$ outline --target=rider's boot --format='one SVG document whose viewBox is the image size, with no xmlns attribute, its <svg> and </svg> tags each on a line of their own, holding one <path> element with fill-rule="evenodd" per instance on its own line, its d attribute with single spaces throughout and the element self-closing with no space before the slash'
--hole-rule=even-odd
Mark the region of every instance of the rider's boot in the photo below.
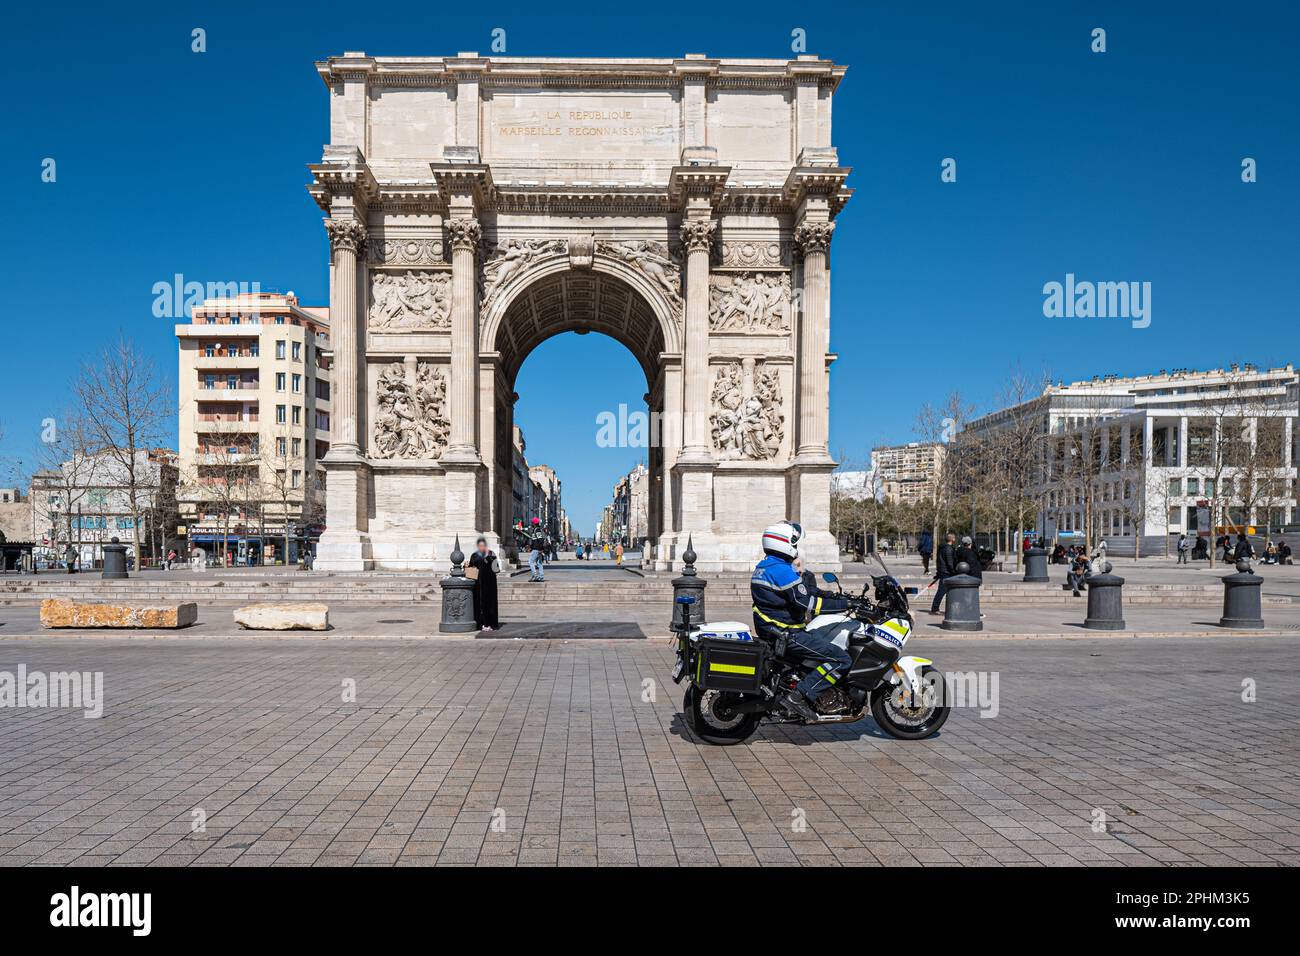
<svg viewBox="0 0 1300 956">
<path fill-rule="evenodd" d="M 817 721 L 819 716 L 799 690 L 793 690 L 788 692 L 782 697 L 781 702 L 788 711 L 806 720 Z"/>
</svg>

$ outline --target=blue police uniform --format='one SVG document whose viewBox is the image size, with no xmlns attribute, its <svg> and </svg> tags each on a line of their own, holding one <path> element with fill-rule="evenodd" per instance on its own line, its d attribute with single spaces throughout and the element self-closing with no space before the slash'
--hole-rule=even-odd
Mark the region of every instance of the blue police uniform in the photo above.
<svg viewBox="0 0 1300 956">
<path fill-rule="evenodd" d="M 829 637 L 806 630 L 806 622 L 819 613 L 845 610 L 849 604 L 844 598 L 819 591 L 816 587 L 810 587 L 788 559 L 777 555 L 768 555 L 756 566 L 751 579 L 755 631 L 766 639 L 774 640 L 783 635 L 787 638 L 787 655 L 801 662 L 816 665 L 798 685 L 798 690 L 812 703 L 827 687 L 834 686 L 852 663 L 848 652 L 832 643 Z"/>
</svg>

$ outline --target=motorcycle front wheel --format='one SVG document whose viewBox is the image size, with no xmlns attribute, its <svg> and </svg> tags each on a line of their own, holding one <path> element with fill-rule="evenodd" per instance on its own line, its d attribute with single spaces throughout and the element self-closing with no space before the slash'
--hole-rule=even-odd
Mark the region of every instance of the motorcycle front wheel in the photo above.
<svg viewBox="0 0 1300 956">
<path fill-rule="evenodd" d="M 927 665 L 921 670 L 922 690 L 914 696 L 906 692 L 902 685 L 884 684 L 873 691 L 871 698 L 871 713 L 879 727 L 894 738 L 906 740 L 920 740 L 934 735 L 948 719 L 950 707 L 941 705 L 945 685 L 942 673 L 936 668 Z"/>
<path fill-rule="evenodd" d="M 737 695 L 713 690 L 703 692 L 692 684 L 686 691 L 683 702 L 683 713 L 690 730 L 703 741 L 716 745 L 731 745 L 741 743 L 752 735 L 758 726 L 760 715 L 753 713 L 734 713 L 727 708 L 727 702 L 737 700 Z"/>
</svg>

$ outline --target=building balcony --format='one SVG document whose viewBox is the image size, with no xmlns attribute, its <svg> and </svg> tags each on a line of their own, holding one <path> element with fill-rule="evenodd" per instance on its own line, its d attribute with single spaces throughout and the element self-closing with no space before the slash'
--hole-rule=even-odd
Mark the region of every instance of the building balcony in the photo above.
<svg viewBox="0 0 1300 956">
<path fill-rule="evenodd" d="M 194 396 L 196 401 L 226 401 L 249 402 L 257 400 L 260 386 L 257 382 L 235 388 L 228 388 L 224 387 L 210 388 L 199 387 L 195 391 Z"/>
<path fill-rule="evenodd" d="M 255 371 L 260 368 L 261 357 L 254 355 L 220 355 L 209 356 L 201 352 L 195 356 L 194 366 L 201 371 Z"/>
<path fill-rule="evenodd" d="M 264 326 L 257 323 L 223 324 L 188 323 L 175 325 L 175 333 L 179 338 L 192 339 L 218 340 L 230 338 L 258 338 L 262 333 Z"/>
</svg>

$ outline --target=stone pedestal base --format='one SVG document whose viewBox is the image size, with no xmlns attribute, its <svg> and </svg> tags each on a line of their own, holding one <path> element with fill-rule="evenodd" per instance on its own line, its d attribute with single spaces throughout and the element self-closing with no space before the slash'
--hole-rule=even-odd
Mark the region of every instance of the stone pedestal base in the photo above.
<svg viewBox="0 0 1300 956">
<path fill-rule="evenodd" d="M 325 571 L 347 572 L 368 570 L 370 557 L 365 534 L 369 512 L 369 467 L 364 458 L 339 448 L 333 448 L 322 462 L 326 471 L 326 501 L 327 525 L 318 545 L 313 568 Z"/>
</svg>

